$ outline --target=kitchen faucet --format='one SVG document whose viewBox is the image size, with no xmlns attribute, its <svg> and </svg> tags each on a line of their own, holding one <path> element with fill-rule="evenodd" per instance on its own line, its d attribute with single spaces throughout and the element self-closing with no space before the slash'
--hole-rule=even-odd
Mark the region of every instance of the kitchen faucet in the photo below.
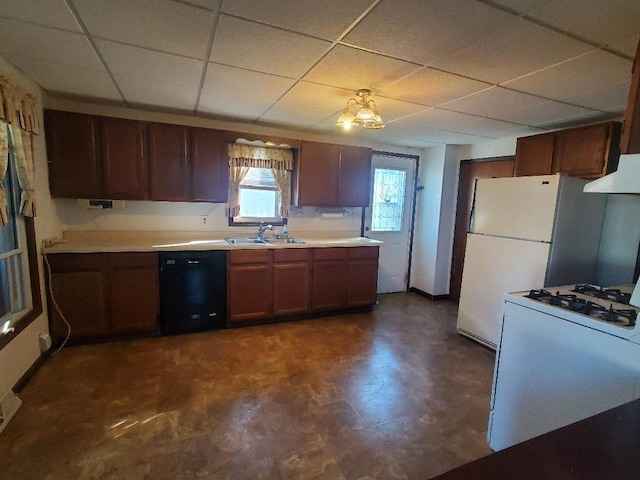
<svg viewBox="0 0 640 480">
<path fill-rule="evenodd" d="M 264 226 L 263 222 L 261 222 L 258 228 L 258 230 L 256 236 L 258 239 L 262 240 L 264 234 L 266 230 L 272 230 L 273 232 L 274 228 L 273 225 L 270 224 L 266 226 Z"/>
</svg>

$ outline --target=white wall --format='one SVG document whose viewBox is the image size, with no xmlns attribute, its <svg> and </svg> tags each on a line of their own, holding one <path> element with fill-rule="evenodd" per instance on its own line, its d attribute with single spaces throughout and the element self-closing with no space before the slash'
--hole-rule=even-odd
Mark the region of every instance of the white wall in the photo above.
<svg viewBox="0 0 640 480">
<path fill-rule="evenodd" d="M 39 356 L 39 346 L 38 337 L 40 333 L 48 332 L 48 323 L 46 314 L 41 315 L 6 346 L 0 352 L 0 393 L 12 388 Z M 40 245 L 42 239 L 61 235 L 62 226 L 58 219 L 49 194 L 45 144 L 44 135 L 34 136 L 34 143 L 37 216 L 34 220 L 37 244 Z M 0 75 L 5 76 L 14 84 L 19 86 L 38 97 L 37 103 L 42 126 L 41 94 L 40 87 L 19 72 L 0 56 Z M 46 303 L 44 293 L 44 271 L 40 255 L 38 259 L 43 306 L 46 311 Z"/>
<path fill-rule="evenodd" d="M 606 286 L 622 285 L 631 283 L 633 279 L 634 268 L 640 242 L 640 195 L 609 195 L 603 226 L 596 273 L 596 280 L 598 284 Z"/>
<path fill-rule="evenodd" d="M 476 144 L 459 146 L 457 149 L 458 160 L 488 158 L 493 157 L 508 156 L 515 155 L 517 138 L 514 137 L 489 141 L 485 143 L 480 143 Z"/>
<path fill-rule="evenodd" d="M 448 293 L 454 218 L 455 214 L 455 199 L 457 183 L 457 174 L 459 165 L 457 147 L 451 146 L 441 146 L 425 149 L 421 156 L 418 177 L 420 186 L 425 188 L 417 194 L 416 214 L 411 271 L 410 286 L 435 296 Z"/>
</svg>

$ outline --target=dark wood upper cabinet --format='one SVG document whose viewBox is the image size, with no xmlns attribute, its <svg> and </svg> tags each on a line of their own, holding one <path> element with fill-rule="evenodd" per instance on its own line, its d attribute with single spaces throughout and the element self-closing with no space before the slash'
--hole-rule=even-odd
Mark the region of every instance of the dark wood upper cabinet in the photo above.
<svg viewBox="0 0 640 480">
<path fill-rule="evenodd" d="M 565 130 L 556 132 L 556 139 L 553 158 L 552 173 L 561 173 L 569 176 L 586 178 L 602 176 L 616 168 L 619 154 L 620 124 L 616 122 L 607 123 Z"/>
<path fill-rule="evenodd" d="M 611 121 L 587 126 L 573 128 L 527 137 L 517 138 L 515 165 L 515 176 L 538 175 L 553 174 L 558 173 L 573 177 L 586 178 L 596 178 L 607 174 L 616 169 L 620 150 L 620 123 Z"/>
<path fill-rule="evenodd" d="M 194 128 L 190 130 L 190 179 L 191 183 L 190 198 L 193 201 L 220 203 L 226 203 L 228 195 L 228 184 L 229 174 L 226 132 L 208 129 Z"/>
<path fill-rule="evenodd" d="M 622 135 L 621 146 L 621 152 L 625 154 L 631 154 L 640 153 L 640 42 L 639 40 L 633 65 L 631 84 L 630 91 L 625 116 L 624 130 Z"/>
<path fill-rule="evenodd" d="M 98 132 L 95 116 L 59 111 L 45 110 L 45 130 L 47 146 L 49 169 L 49 179 L 51 195 L 55 198 L 103 198 L 101 161 L 98 155 Z"/>
<path fill-rule="evenodd" d="M 551 172 L 555 138 L 555 133 L 550 133 L 518 138 L 517 140 L 515 166 L 515 176 L 545 175 Z"/>
<path fill-rule="evenodd" d="M 365 206 L 369 204 L 370 177 L 371 167 L 371 149 L 360 147 L 343 146 L 332 144 L 303 141 L 299 152 L 296 179 L 294 187 L 294 202 L 300 206 L 321 206 L 342 207 Z"/>
<path fill-rule="evenodd" d="M 143 122 L 112 118 L 100 118 L 102 137 L 102 152 L 104 175 L 104 190 L 106 198 L 113 199 L 143 200 L 148 197 L 146 185 L 147 175 L 147 161 L 145 153 L 145 144 L 144 126 Z"/>
<path fill-rule="evenodd" d="M 349 207 L 365 207 L 369 205 L 372 150 L 370 148 L 347 146 L 340 146 L 340 153 L 339 184 L 339 192 L 338 205 Z"/>
<path fill-rule="evenodd" d="M 188 201 L 189 197 L 188 191 L 187 164 L 187 126 L 151 123 L 148 126 L 150 199 L 165 201 Z"/>
<path fill-rule="evenodd" d="M 301 145 L 298 158 L 296 182 L 297 199 L 296 204 L 300 206 L 336 206 L 338 201 L 338 185 L 340 158 L 340 145 L 304 141 Z"/>
</svg>

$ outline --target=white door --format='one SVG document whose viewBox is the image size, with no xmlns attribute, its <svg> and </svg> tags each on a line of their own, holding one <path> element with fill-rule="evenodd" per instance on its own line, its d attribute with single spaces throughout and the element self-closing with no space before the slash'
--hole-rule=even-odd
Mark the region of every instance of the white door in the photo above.
<svg viewBox="0 0 640 480">
<path fill-rule="evenodd" d="M 407 277 L 409 265 L 409 247 L 412 224 L 411 214 L 413 203 L 414 180 L 416 164 L 415 159 L 395 156 L 374 155 L 372 161 L 372 191 L 371 207 L 367 209 L 365 224 L 366 236 L 384 242 L 380 249 L 378 279 L 378 293 L 386 293 L 406 291 L 407 287 Z"/>
</svg>

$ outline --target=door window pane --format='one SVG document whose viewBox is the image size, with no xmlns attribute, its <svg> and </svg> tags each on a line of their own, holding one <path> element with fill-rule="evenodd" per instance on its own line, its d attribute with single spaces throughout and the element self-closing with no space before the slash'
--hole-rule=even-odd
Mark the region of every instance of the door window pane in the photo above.
<svg viewBox="0 0 640 480">
<path fill-rule="evenodd" d="M 376 168 L 374 172 L 373 198 L 372 207 L 372 219 L 371 230 L 374 232 L 396 232 L 402 230 L 406 176 L 406 171 L 393 169 L 381 168 Z"/>
</svg>

